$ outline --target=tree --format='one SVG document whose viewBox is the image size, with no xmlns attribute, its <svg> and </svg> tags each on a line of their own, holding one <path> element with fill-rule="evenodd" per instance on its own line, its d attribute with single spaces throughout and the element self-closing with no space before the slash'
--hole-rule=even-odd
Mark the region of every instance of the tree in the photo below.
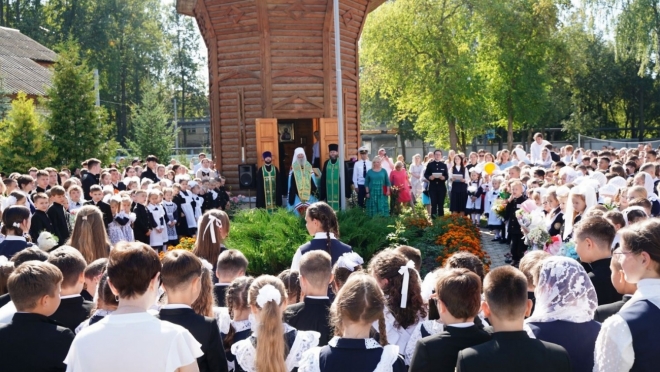
<svg viewBox="0 0 660 372">
<path fill-rule="evenodd" d="M 133 154 L 144 158 L 149 155 L 155 155 L 162 161 L 170 157 L 178 134 L 173 125 L 168 122 L 169 115 L 155 89 L 144 92 L 143 103 L 133 108 L 133 114 L 131 122 L 133 127 L 133 134 L 130 138 L 126 138 L 126 142 Z"/>
<path fill-rule="evenodd" d="M 553 0 L 511 0 L 501 1 L 481 0 L 476 3 L 475 11 L 480 32 L 478 54 L 480 69 L 488 82 L 486 92 L 491 113 L 500 124 L 504 124 L 507 129 L 507 146 L 512 149 L 514 124 L 519 128 L 537 128 L 547 100 L 551 82 L 549 71 L 550 60 L 555 47 L 554 40 L 558 22 L 557 13 L 557 6 Z"/>
<path fill-rule="evenodd" d="M 476 68 L 476 34 L 472 24 L 473 13 L 469 0 L 448 0 L 440 2 L 433 0 L 399 0 L 394 2 L 387 2 L 371 14 L 365 26 L 360 52 L 362 59 L 361 83 L 366 97 L 380 95 L 392 102 L 401 118 L 415 117 L 415 131 L 438 145 L 447 144 L 453 148 L 464 148 L 473 133 L 483 130 L 484 116 L 482 89 L 483 82 Z"/>
<path fill-rule="evenodd" d="M 5 172 L 20 172 L 25 173 L 32 166 L 40 168 L 52 165 L 53 154 L 50 148 L 50 139 L 46 123 L 36 114 L 34 101 L 23 92 L 19 92 L 16 99 L 12 103 L 6 119 L 0 123 L 0 130 L 3 134 L 0 138 L 0 162 Z"/>
<path fill-rule="evenodd" d="M 95 105 L 95 97 L 93 73 L 79 55 L 79 48 L 76 43 L 69 41 L 60 48 L 58 60 L 54 67 L 52 86 L 47 92 L 48 98 L 46 104 L 51 113 L 47 118 L 53 140 L 53 149 L 56 153 L 55 164 L 59 166 L 76 166 L 86 159 L 97 157 L 105 163 L 109 162 L 115 155 L 117 144 L 114 139 L 113 126 L 107 122 L 107 116 L 104 109 Z"/>
</svg>

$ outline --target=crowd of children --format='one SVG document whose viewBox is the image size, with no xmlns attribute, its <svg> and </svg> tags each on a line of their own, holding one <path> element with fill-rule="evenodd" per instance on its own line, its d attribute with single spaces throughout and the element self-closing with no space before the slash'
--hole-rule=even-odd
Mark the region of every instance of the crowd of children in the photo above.
<svg viewBox="0 0 660 372">
<path fill-rule="evenodd" d="M 0 278 L 0 371 L 235 371 L 240 372 L 503 371 L 594 372 L 655 371 L 660 342 L 660 224 L 654 216 L 653 177 L 633 175 L 628 186 L 608 174 L 565 164 L 554 179 L 531 168 L 511 165 L 508 179 L 499 176 L 488 179 L 475 172 L 453 198 L 467 199 L 464 210 L 477 224 L 482 208 L 506 201 L 498 218 L 487 223 L 499 229 L 499 239 L 509 242 L 514 265 L 485 270 L 482 260 L 468 252 L 455 253 L 421 280 L 422 252 L 410 246 L 383 249 L 366 262 L 342 240 L 336 214 L 326 203 L 314 203 L 306 210 L 305 221 L 311 240 L 296 250 L 289 270 L 250 278 L 248 258 L 223 244 L 231 232 L 229 216 L 212 204 L 219 192 L 204 190 L 204 180 L 195 181 L 180 173 L 172 186 L 157 179 L 164 169 L 150 156 L 144 182 L 126 182 L 136 189 L 111 191 L 88 180 L 94 176 L 118 187 L 116 168 L 102 172 L 94 161 L 80 183 L 73 177 L 47 190 L 48 171 L 38 173 L 37 191 L 28 197 L 32 184 L 26 176 L 18 176 L 3 204 Z M 528 232 L 516 213 L 530 199 L 537 202 L 547 231 L 575 244 L 576 259 L 529 248 L 523 238 Z M 196 236 L 194 250 L 165 250 L 180 237 Z M 136 177 L 136 168 L 124 170 L 127 178 Z M 599 203 L 618 206 L 604 211 Z M 54 226 L 68 226 L 63 233 Z"/>
<path fill-rule="evenodd" d="M 227 208 L 229 197 L 222 178 L 191 179 L 186 168 L 180 165 L 162 166 L 162 180 L 151 169 L 161 170 L 157 157 L 149 156 L 144 170 L 135 164 L 127 167 L 121 173 L 114 164 L 103 170 L 98 159 L 91 159 L 83 163 L 83 168 L 79 177 L 72 176 L 67 168 L 58 174 L 54 169 L 39 170 L 31 169 L 24 175 L 15 173 L 4 179 L 0 191 L 0 211 L 4 231 L 0 236 L 0 255 L 10 258 L 18 250 L 31 244 L 50 250 L 66 243 L 80 250 L 88 261 L 101 257 L 107 257 L 110 247 L 122 241 L 139 241 L 163 251 L 168 247 L 178 244 L 179 238 L 195 236 L 197 229 L 197 221 L 207 210 Z M 107 234 L 86 232 L 100 232 L 95 211 L 100 211 L 101 222 Z M 99 250 L 95 253 L 88 252 L 79 245 L 87 245 L 88 250 Z M 24 219 L 25 211 L 19 207 L 28 208 L 29 217 Z M 174 170 L 178 173 L 175 183 Z"/>
</svg>

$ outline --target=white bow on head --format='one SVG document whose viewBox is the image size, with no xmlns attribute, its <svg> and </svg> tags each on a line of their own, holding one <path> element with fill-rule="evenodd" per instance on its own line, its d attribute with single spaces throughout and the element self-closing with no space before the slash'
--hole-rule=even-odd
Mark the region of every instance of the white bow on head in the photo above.
<svg viewBox="0 0 660 372">
<path fill-rule="evenodd" d="M 280 305 L 282 296 L 279 290 L 270 284 L 266 284 L 258 291 L 258 295 L 256 301 L 260 308 L 262 308 L 270 301 L 275 301 L 276 305 Z"/>
<path fill-rule="evenodd" d="M 205 268 L 210 271 L 213 271 L 213 268 L 212 264 L 205 259 L 201 259 L 202 265 Z"/>
<path fill-rule="evenodd" d="M 352 272 L 354 271 L 355 267 L 363 264 L 364 262 L 363 258 L 359 254 L 355 252 L 348 252 L 340 256 L 337 262 L 338 267 L 345 268 Z"/>
<path fill-rule="evenodd" d="M 13 266 L 13 262 L 9 260 L 6 256 L 0 256 L 0 266 L 9 265 Z"/>
<path fill-rule="evenodd" d="M 211 226 L 216 226 L 221 229 L 223 226 L 221 220 L 216 217 L 212 215 L 209 215 L 209 221 L 202 235 L 203 236 L 204 236 Z M 214 244 L 217 242 L 215 230 L 213 227 L 210 231 L 211 239 Z"/>
<path fill-rule="evenodd" d="M 407 308 L 407 299 L 409 284 L 410 273 L 409 269 L 414 269 L 415 267 L 413 260 L 409 260 L 405 266 L 401 266 L 399 270 L 399 274 L 403 275 L 402 289 L 401 294 L 401 301 L 400 308 Z"/>
</svg>

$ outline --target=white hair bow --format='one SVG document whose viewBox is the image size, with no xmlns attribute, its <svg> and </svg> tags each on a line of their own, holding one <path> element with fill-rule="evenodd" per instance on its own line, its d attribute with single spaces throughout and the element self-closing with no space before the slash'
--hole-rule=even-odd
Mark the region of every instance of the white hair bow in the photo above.
<svg viewBox="0 0 660 372">
<path fill-rule="evenodd" d="M 17 222 L 15 222 L 11 225 L 16 228 L 20 228 L 21 226 L 21 224 Z"/>
<path fill-rule="evenodd" d="M 356 266 L 361 265 L 365 262 L 360 255 L 355 252 L 348 252 L 340 256 L 337 262 L 338 267 L 345 268 L 353 272 Z"/>
<path fill-rule="evenodd" d="M 201 259 L 202 265 L 202 266 L 210 271 L 213 271 L 213 267 L 212 264 L 205 259 Z"/>
<path fill-rule="evenodd" d="M 260 308 L 262 308 L 270 301 L 276 302 L 276 305 L 280 305 L 282 296 L 279 290 L 270 284 L 266 284 L 258 291 L 258 295 L 256 301 Z"/>
<path fill-rule="evenodd" d="M 221 229 L 223 226 L 222 221 L 216 217 L 212 215 L 209 215 L 209 221 L 202 235 L 203 236 L 204 236 L 211 226 L 216 226 Z M 215 230 L 213 227 L 210 231 L 211 239 L 214 244 L 217 242 Z"/>
<path fill-rule="evenodd" d="M 401 299 L 400 308 L 407 308 L 407 298 L 409 286 L 410 273 L 409 269 L 414 269 L 415 267 L 413 260 L 409 260 L 405 266 L 401 266 L 399 270 L 399 274 L 403 275 L 402 289 L 401 294 Z"/>
<path fill-rule="evenodd" d="M 3 211 L 9 207 L 17 204 L 17 200 L 15 196 L 9 195 L 4 201 L 2 205 L 2 211 Z"/>
<path fill-rule="evenodd" d="M 0 256 L 0 266 L 5 266 L 5 265 L 9 266 L 13 266 L 13 262 L 9 261 L 9 259 L 5 256 Z"/>
</svg>

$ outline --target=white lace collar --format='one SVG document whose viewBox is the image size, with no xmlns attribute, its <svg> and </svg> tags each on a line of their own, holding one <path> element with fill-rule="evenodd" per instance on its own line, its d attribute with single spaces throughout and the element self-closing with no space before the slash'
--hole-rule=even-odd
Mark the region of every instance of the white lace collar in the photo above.
<svg viewBox="0 0 660 372">
<path fill-rule="evenodd" d="M 392 366 L 399 356 L 399 347 L 395 345 L 387 345 L 381 348 L 383 349 L 380 360 L 373 372 L 392 372 L 393 370 Z M 310 372 L 320 372 L 320 361 L 319 363 L 321 347 L 314 347 L 303 354 L 299 364 L 299 371 Z M 365 343 L 370 340 L 377 344 L 376 340 L 370 339 L 365 339 Z M 349 340 L 348 338 L 343 340 Z"/>
<path fill-rule="evenodd" d="M 314 239 L 327 239 L 327 233 L 325 232 L 318 232 L 314 235 Z M 329 233 L 330 237 L 330 239 L 336 239 L 334 233 Z"/>
<path fill-rule="evenodd" d="M 362 340 L 364 340 L 364 348 L 367 349 L 371 349 L 382 348 L 382 347 L 379 342 L 372 338 L 367 338 Z M 338 337 L 333 337 L 328 343 L 329 346 L 334 347 L 336 348 L 341 340 L 350 341 L 357 341 L 357 339 L 342 338 Z"/>
<path fill-rule="evenodd" d="M 236 333 L 251 329 L 252 325 L 252 323 L 248 318 L 247 320 L 237 321 L 231 321 L 231 323 Z"/>
</svg>

